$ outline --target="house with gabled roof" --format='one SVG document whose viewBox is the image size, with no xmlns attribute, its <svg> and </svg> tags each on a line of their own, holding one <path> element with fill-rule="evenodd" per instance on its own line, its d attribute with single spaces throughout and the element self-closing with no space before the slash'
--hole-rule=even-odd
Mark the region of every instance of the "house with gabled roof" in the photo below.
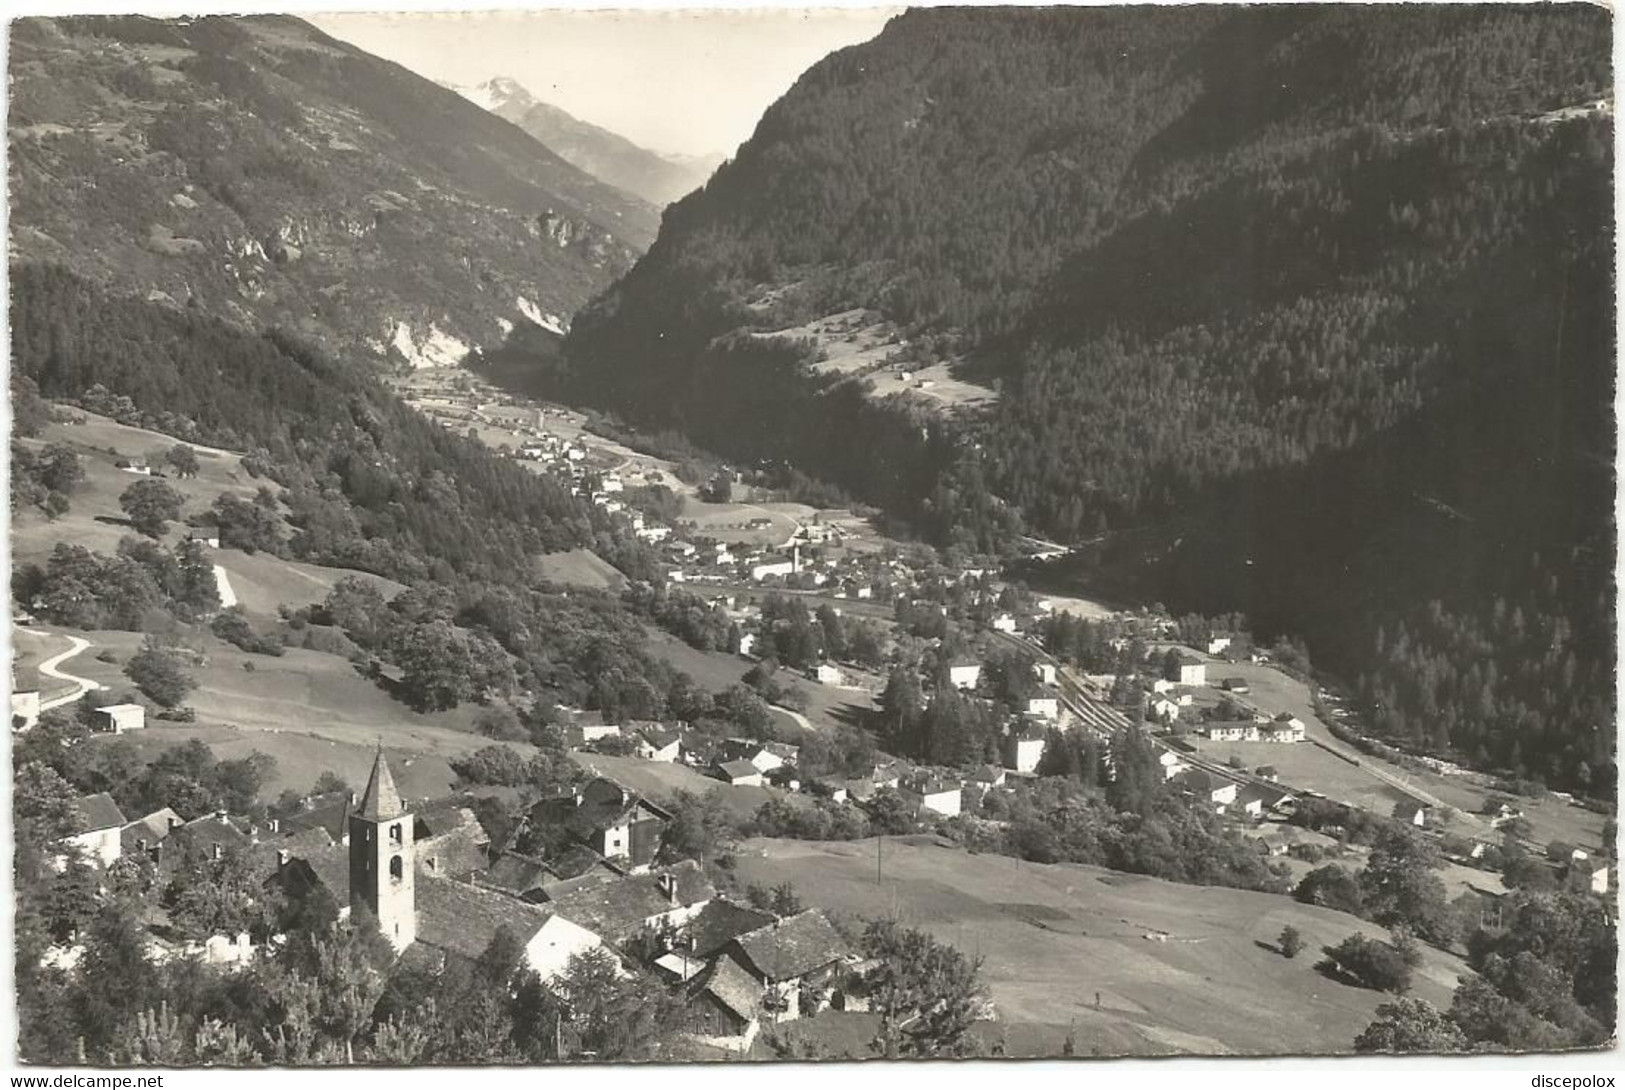
<svg viewBox="0 0 1625 1090">
<path fill-rule="evenodd" d="M 101 792 L 77 798 L 72 805 L 70 830 L 63 842 L 80 850 L 91 863 L 104 867 L 110 866 L 119 859 L 122 851 L 121 831 L 127 823 L 125 817 L 109 793 Z M 58 861 L 61 866 L 67 865 L 64 857 Z"/>
<path fill-rule="evenodd" d="M 656 722 L 638 725 L 633 735 L 633 743 L 638 756 L 648 760 L 664 763 L 671 763 L 677 761 L 681 754 L 681 734 Z"/>
<path fill-rule="evenodd" d="M 692 980 L 686 992 L 684 1027 L 688 1036 L 699 1044 L 741 1054 L 748 1052 L 760 1031 L 763 991 L 757 979 L 733 957 L 718 957 Z"/>
<path fill-rule="evenodd" d="M 1236 800 L 1239 789 L 1238 783 L 1221 778 L 1201 768 L 1190 768 L 1169 782 L 1180 792 L 1205 801 L 1221 813 Z"/>
<path fill-rule="evenodd" d="M 698 916 L 716 892 L 697 862 L 686 859 L 676 865 L 650 873 L 594 879 L 552 896 L 543 903 L 546 907 L 595 933 L 612 946 L 622 946 L 645 934 L 672 934 Z"/>
<path fill-rule="evenodd" d="M 171 808 L 163 807 L 126 824 L 120 831 L 121 855 L 145 855 L 157 862 L 160 846 L 174 829 L 183 824 L 183 819 Z"/>
<path fill-rule="evenodd" d="M 597 950 L 607 950 L 601 937 L 558 913 L 482 887 L 440 878 L 423 878 L 416 891 L 418 956 L 478 960 L 498 931 L 505 928 L 521 943 L 523 963 L 548 982 L 566 971 L 572 958 Z M 622 973 L 618 957 L 609 957 L 617 973 Z"/>
<path fill-rule="evenodd" d="M 531 825 L 550 825 L 563 829 L 570 838 L 594 851 L 605 859 L 636 872 L 648 869 L 657 853 L 662 833 L 672 816 L 668 811 L 608 778 L 600 776 L 590 781 L 571 794 L 538 802 L 529 811 L 526 820 Z"/>
<path fill-rule="evenodd" d="M 718 960 L 732 959 L 752 977 L 762 998 L 762 1009 L 777 1023 L 816 1013 L 816 1009 L 803 1009 L 803 994 L 813 999 L 813 1007 L 821 1007 L 838 980 L 840 968 L 851 950 L 820 910 L 811 909 L 738 936 L 725 946 Z"/>
<path fill-rule="evenodd" d="M 720 777 L 729 784 L 735 786 L 763 786 L 765 782 L 762 771 L 754 764 L 746 759 L 720 762 L 716 767 Z"/>
</svg>

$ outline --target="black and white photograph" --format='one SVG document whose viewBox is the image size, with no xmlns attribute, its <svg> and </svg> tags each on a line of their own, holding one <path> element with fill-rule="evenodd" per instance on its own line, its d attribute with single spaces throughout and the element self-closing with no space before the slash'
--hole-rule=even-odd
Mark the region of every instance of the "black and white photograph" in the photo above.
<svg viewBox="0 0 1625 1090">
<path fill-rule="evenodd" d="M 1297 1056 L 1373 1084 L 1417 1056 L 1451 1056 L 1446 1085 L 1520 1086 L 1618 1064 L 1615 13 L 1599 3 L 1468 3 L 424 9 L 369 9 L 14 13 L 5 30 L 10 669 L 9 1070 L 20 1072 L 263 1069 L 533 1068 L 558 1064 L 825 1064 L 799 1081 L 921 1073 L 883 1061 L 1127 1061 L 1080 1068 L 932 1065 L 930 1076 L 1185 1080 L 1219 1067 L 1224 1088 L 1306 1078 L 1265 1059 Z"/>
</svg>

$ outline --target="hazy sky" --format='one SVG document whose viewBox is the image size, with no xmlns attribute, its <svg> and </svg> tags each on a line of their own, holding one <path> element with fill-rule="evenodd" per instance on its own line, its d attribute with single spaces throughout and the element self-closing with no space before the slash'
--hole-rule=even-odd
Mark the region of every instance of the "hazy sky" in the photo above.
<svg viewBox="0 0 1625 1090">
<path fill-rule="evenodd" d="M 899 8 L 779 9 L 751 11 L 543 11 L 356 13 L 303 16 L 327 33 L 435 79 L 471 86 L 496 76 L 514 77 L 538 98 L 655 150 L 696 154 L 732 151 L 750 135 L 762 112 L 809 66 L 832 51 L 873 37 Z"/>
</svg>

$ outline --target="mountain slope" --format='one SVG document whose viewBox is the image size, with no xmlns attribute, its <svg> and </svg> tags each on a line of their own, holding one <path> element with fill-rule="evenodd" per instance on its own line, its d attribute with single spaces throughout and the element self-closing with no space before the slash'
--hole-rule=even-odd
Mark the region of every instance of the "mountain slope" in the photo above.
<svg viewBox="0 0 1625 1090">
<path fill-rule="evenodd" d="M 1611 489 L 1611 83 L 1608 14 L 1594 7 L 1309 8 L 907 12 L 874 39 L 811 68 L 703 190 L 670 207 L 651 251 L 576 321 L 567 346 L 574 397 L 614 408 L 644 425 L 681 427 L 730 456 L 786 458 L 906 514 L 938 542 L 997 549 L 1022 522 L 1095 549 L 1086 571 L 1172 603 L 1250 610 L 1264 630 L 1305 633 L 1324 662 L 1371 683 L 1380 726 L 1400 739 L 1583 785 L 1611 762 Z M 944 371 L 991 392 L 957 408 L 921 388 Z M 1410 638 L 1397 668 L 1385 634 L 1431 632 L 1426 653 Z M 1497 665 L 1469 681 L 1469 650 Z"/>
<path fill-rule="evenodd" d="M 516 129 L 442 88 L 287 17 L 211 18 L 171 22 L 142 18 L 21 19 L 11 26 L 11 115 L 12 261 L 55 261 L 112 288 L 176 306 L 191 305 L 254 328 L 289 326 L 327 347 L 414 362 L 452 361 L 474 344 L 495 341 L 522 312 L 566 317 L 628 265 L 654 235 L 655 209 L 581 172 Z"/>
<path fill-rule="evenodd" d="M 700 187 L 720 162 L 722 157 L 669 158 L 642 147 L 617 134 L 577 118 L 557 106 L 537 100 L 515 79 L 497 76 L 473 88 L 454 88 L 472 101 L 521 128 L 566 161 L 597 178 L 660 207 Z"/>
</svg>

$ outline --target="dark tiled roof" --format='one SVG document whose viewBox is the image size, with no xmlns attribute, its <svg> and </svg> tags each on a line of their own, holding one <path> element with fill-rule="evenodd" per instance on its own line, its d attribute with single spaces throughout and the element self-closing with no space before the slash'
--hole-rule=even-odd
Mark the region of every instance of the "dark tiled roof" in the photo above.
<svg viewBox="0 0 1625 1090">
<path fill-rule="evenodd" d="M 675 742 L 680 741 L 680 735 L 677 731 L 668 729 L 656 724 L 650 724 L 640 729 L 638 733 L 641 738 L 656 750 L 663 750 Z"/>
<path fill-rule="evenodd" d="M 760 770 L 748 760 L 734 760 L 719 764 L 719 770 L 730 779 L 737 779 L 761 775 Z"/>
<path fill-rule="evenodd" d="M 555 878 L 563 880 L 575 879 L 587 875 L 609 873 L 614 874 L 619 872 L 609 868 L 600 854 L 587 846 L 578 844 L 568 847 L 552 856 L 547 862 L 547 868 Z"/>
<path fill-rule="evenodd" d="M 714 899 L 704 907 L 698 915 L 685 926 L 685 933 L 692 943 L 691 955 L 698 958 L 709 958 L 736 937 L 771 924 L 775 918 L 769 913 L 721 899 Z"/>
<path fill-rule="evenodd" d="M 477 824 L 477 819 L 473 811 L 459 797 L 424 803 L 413 808 L 414 838 L 419 841 L 443 834 L 466 825 Z"/>
<path fill-rule="evenodd" d="M 758 975 L 770 981 L 778 982 L 798 978 L 840 959 L 847 953 L 846 943 L 820 911 L 813 909 L 737 937 L 731 949 L 738 949 Z"/>
<path fill-rule="evenodd" d="M 381 745 L 377 752 L 368 783 L 358 805 L 358 811 L 361 816 L 371 821 L 384 821 L 399 817 L 404 811 L 404 807 L 385 758 Z"/>
<path fill-rule="evenodd" d="M 694 994 L 710 994 L 725 1008 L 747 1023 L 756 1017 L 762 993 L 761 987 L 753 977 L 732 958 L 724 956 L 718 959 L 694 981 Z"/>
<path fill-rule="evenodd" d="M 352 809 L 347 795 L 340 795 L 336 798 L 329 798 L 305 810 L 289 816 L 281 822 L 282 829 L 289 833 L 318 828 L 324 830 L 332 841 L 342 840 L 347 833 L 348 817 Z"/>
<path fill-rule="evenodd" d="M 171 856 L 166 848 L 166 860 L 176 859 L 188 851 L 211 854 L 216 844 L 224 851 L 248 850 L 253 843 L 251 838 L 225 817 L 217 814 L 199 818 L 178 827 L 172 832 L 168 841 L 177 851 Z"/>
<path fill-rule="evenodd" d="M 124 852 L 137 852 L 145 848 L 150 849 L 168 837 L 172 822 L 179 824 L 180 818 L 171 808 L 165 807 L 127 823 L 121 831 L 121 847 Z"/>
<path fill-rule="evenodd" d="M 553 915 L 548 911 L 500 892 L 442 878 L 420 876 L 415 885 L 415 902 L 418 940 L 470 959 L 478 959 L 501 927 L 507 926 L 521 943 L 527 943 Z"/>
<path fill-rule="evenodd" d="M 317 888 L 324 888 L 340 909 L 351 903 L 348 846 L 332 845 L 326 848 L 293 858 L 275 874 L 276 879 L 292 899 L 299 900 Z"/>
<path fill-rule="evenodd" d="M 120 828 L 126 824 L 126 818 L 108 792 L 102 792 L 78 798 L 73 806 L 75 819 L 71 828 L 74 835 L 87 833 L 112 828 Z"/>
<path fill-rule="evenodd" d="M 548 868 L 543 862 L 514 853 L 505 852 L 499 856 L 479 878 L 482 884 L 518 895 L 522 895 L 541 886 L 549 876 Z"/>
<path fill-rule="evenodd" d="M 489 840 L 479 825 L 460 826 L 440 835 L 418 842 L 414 850 L 415 863 L 419 871 L 447 877 L 463 877 L 486 868 L 489 862 L 486 849 Z"/>
<path fill-rule="evenodd" d="M 702 903 L 714 896 L 714 889 L 696 862 L 688 860 L 658 872 L 588 882 L 550 897 L 547 907 L 614 944 L 630 938 L 650 919 L 681 907 Z M 665 877 L 676 879 L 675 895 L 670 899 L 660 888 Z"/>
</svg>

